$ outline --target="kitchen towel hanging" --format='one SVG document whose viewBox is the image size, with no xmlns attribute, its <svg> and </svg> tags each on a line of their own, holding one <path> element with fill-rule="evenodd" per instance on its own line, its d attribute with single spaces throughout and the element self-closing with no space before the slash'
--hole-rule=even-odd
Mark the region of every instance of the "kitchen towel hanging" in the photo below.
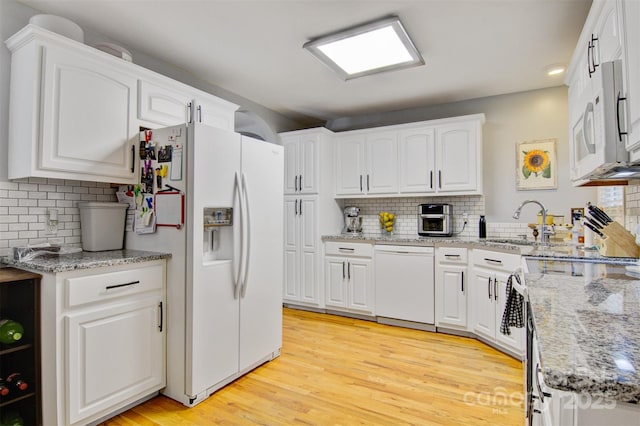
<svg viewBox="0 0 640 426">
<path fill-rule="evenodd" d="M 513 279 L 515 279 L 518 285 L 521 285 L 520 277 L 516 274 L 511 274 L 507 280 L 506 289 L 506 302 L 501 324 L 500 332 L 505 335 L 510 335 L 511 333 L 509 327 L 523 328 L 525 324 L 524 321 L 523 307 L 524 303 L 524 297 L 513 288 Z"/>
</svg>

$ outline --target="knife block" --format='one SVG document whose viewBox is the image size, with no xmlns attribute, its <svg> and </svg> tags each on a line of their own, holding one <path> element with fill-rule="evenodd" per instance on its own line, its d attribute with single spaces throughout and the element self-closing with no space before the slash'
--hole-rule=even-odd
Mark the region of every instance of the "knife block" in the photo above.
<svg viewBox="0 0 640 426">
<path fill-rule="evenodd" d="M 640 255 L 640 250 L 635 241 L 635 237 L 621 225 L 614 221 L 605 226 L 601 231 L 607 238 L 603 240 L 603 244 L 599 254 L 609 257 L 627 257 L 638 258 Z"/>
</svg>

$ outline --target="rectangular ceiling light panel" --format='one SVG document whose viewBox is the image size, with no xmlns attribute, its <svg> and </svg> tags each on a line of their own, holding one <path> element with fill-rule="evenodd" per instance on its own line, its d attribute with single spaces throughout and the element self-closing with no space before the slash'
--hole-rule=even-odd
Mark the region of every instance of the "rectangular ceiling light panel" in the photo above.
<svg viewBox="0 0 640 426">
<path fill-rule="evenodd" d="M 404 29 L 398 17 L 394 16 L 356 27 L 313 40 L 302 46 L 340 75 L 345 80 L 391 70 L 423 65 L 424 61 Z"/>
</svg>

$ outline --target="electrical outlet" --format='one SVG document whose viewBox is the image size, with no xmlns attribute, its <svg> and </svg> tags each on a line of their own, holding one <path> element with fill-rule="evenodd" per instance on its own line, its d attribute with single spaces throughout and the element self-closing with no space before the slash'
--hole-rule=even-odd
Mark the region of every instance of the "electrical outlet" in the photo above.
<svg viewBox="0 0 640 426">
<path fill-rule="evenodd" d="M 468 221 L 468 213 L 466 212 L 465 211 L 462 215 L 463 220 L 466 222 Z"/>
</svg>

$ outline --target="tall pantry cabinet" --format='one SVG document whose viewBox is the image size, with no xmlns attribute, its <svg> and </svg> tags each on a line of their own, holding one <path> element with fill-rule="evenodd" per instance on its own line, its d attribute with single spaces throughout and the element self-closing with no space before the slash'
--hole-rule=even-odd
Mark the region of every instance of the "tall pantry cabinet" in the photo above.
<svg viewBox="0 0 640 426">
<path fill-rule="evenodd" d="M 333 132 L 322 127 L 304 130 L 281 133 L 280 137 L 284 148 L 285 157 L 284 208 L 284 276 L 283 303 L 312 308 L 323 308 L 324 295 L 321 235 L 326 234 L 336 234 L 341 228 L 342 218 L 340 205 L 332 198 L 334 185 L 333 154 Z"/>
</svg>

